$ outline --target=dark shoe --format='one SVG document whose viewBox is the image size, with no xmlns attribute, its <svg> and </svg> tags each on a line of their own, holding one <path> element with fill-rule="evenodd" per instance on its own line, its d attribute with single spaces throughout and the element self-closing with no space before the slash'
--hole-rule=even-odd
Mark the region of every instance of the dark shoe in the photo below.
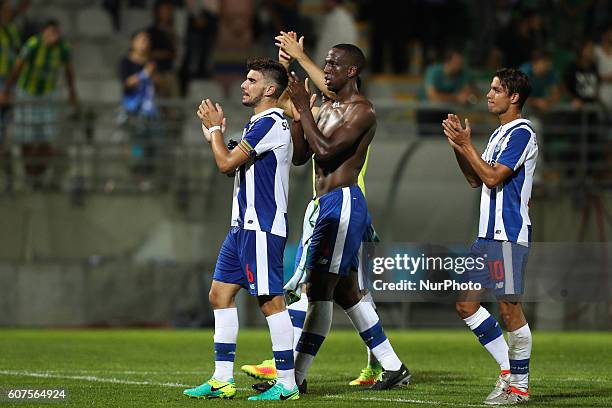
<svg viewBox="0 0 612 408">
<path fill-rule="evenodd" d="M 398 371 L 384 370 L 381 375 L 370 389 L 377 390 L 387 390 L 397 386 L 404 385 L 408 385 L 410 381 L 411 375 L 409 371 L 403 363 Z"/>
<path fill-rule="evenodd" d="M 306 394 L 307 392 L 307 382 L 305 378 L 302 383 L 303 384 L 298 384 L 299 393 L 302 394 Z"/>
<path fill-rule="evenodd" d="M 255 391 L 262 393 L 267 391 L 275 385 L 277 381 L 275 379 L 273 380 L 269 380 L 253 384 L 252 387 Z"/>
</svg>

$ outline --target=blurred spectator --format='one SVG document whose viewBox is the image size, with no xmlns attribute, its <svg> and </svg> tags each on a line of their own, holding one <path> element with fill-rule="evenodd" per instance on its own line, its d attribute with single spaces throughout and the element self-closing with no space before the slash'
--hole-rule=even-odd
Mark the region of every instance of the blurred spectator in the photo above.
<svg viewBox="0 0 612 408">
<path fill-rule="evenodd" d="M 527 105 L 535 108 L 541 112 L 545 112 L 549 110 L 559 101 L 560 93 L 559 91 L 560 79 L 559 75 L 553 66 L 550 54 L 546 51 L 542 50 L 535 50 L 530 61 L 520 66 L 520 70 L 526 74 L 529 78 L 532 90 L 531 95 L 527 101 Z"/>
<path fill-rule="evenodd" d="M 2 89 L 6 80 L 14 65 L 18 53 L 21 46 L 21 39 L 16 25 L 14 20 L 19 11 L 24 10 L 20 7 L 14 8 L 9 0 L 0 0 L 0 89 Z M 12 169 L 11 156 L 6 136 L 6 130 L 9 120 L 10 109 L 6 104 L 0 107 L 0 162 L 2 162 L 2 169 L 6 177 L 6 186 L 7 190 L 12 189 Z M 21 2 L 21 6 L 27 2 Z"/>
<path fill-rule="evenodd" d="M 158 111 L 155 101 L 155 94 L 154 79 L 156 67 L 156 63 L 150 59 L 150 43 L 148 31 L 139 31 L 132 36 L 130 53 L 121 60 L 119 68 L 119 75 L 123 86 L 122 109 L 122 123 L 128 131 L 132 145 L 132 170 L 137 176 L 145 177 L 153 173 L 157 145 L 160 141 L 160 129 L 158 120 Z"/>
<path fill-rule="evenodd" d="M 16 26 L 13 20 L 15 15 L 14 10 L 9 0 L 0 0 L 0 89 L 2 89 L 7 78 L 13 67 L 17 55 L 21 46 L 21 40 Z M 3 152 L 4 141 L 9 109 L 6 105 L 0 107 L 0 152 Z"/>
<path fill-rule="evenodd" d="M 591 164 L 599 162 L 603 157 L 599 148 L 587 148 L 585 153 L 580 150 L 603 139 L 599 136 L 598 127 L 600 123 L 599 110 L 583 110 L 584 104 L 593 104 L 599 101 L 599 90 L 600 80 L 595 62 L 593 42 L 589 39 L 584 41 L 576 48 L 575 61 L 569 64 L 564 73 L 564 80 L 565 88 L 571 99 L 571 104 L 576 112 L 564 112 L 558 123 L 566 125 L 570 130 L 569 134 L 560 136 L 567 141 L 567 146 L 573 146 L 565 151 L 563 157 L 569 162 L 575 162 L 582 159 L 587 159 L 584 164 L 587 169 Z M 567 172 L 574 175 L 575 166 Z M 577 139 L 586 143 L 576 143 Z M 587 138 L 582 139 L 583 135 Z"/>
<path fill-rule="evenodd" d="M 575 61 L 568 65 L 564 74 L 564 81 L 565 87 L 571 99 L 571 103 L 574 108 L 579 109 L 586 103 L 593 103 L 598 101 L 600 80 L 595 61 L 594 46 L 592 40 L 587 40 L 582 42 L 576 51 Z"/>
<path fill-rule="evenodd" d="M 13 84 L 17 81 L 16 99 L 19 103 L 15 110 L 15 139 L 21 146 L 26 171 L 37 187 L 42 181 L 42 177 L 46 173 L 48 162 L 53 152 L 51 144 L 56 136 L 56 127 L 58 119 L 57 105 L 52 100 L 58 95 L 56 90 L 60 68 L 64 67 L 70 102 L 77 109 L 77 96 L 74 84 L 74 70 L 71 62 L 69 45 L 61 36 L 61 30 L 58 21 L 51 19 L 44 24 L 39 34 L 28 39 L 22 48 L 13 68 L 6 80 L 0 98 L 0 103 L 5 104 L 9 102 Z"/>
<path fill-rule="evenodd" d="M 464 104 L 469 102 L 474 103 L 477 101 L 477 96 L 472 88 L 470 78 L 464 64 L 464 58 L 462 53 L 457 49 L 451 48 L 444 52 L 444 58 L 443 63 L 432 64 L 426 68 L 424 77 L 424 88 L 421 94 L 421 99 L 433 102 L 459 103 Z"/>
<path fill-rule="evenodd" d="M 612 24 L 603 33 L 600 44 L 596 46 L 594 50 L 598 73 L 601 79 L 600 95 L 600 99 L 608 111 L 608 116 L 612 116 L 609 112 L 612 112 Z"/>
<path fill-rule="evenodd" d="M 444 52 L 444 62 L 430 65 L 425 70 L 424 86 L 420 93 L 420 99 L 434 103 L 457 103 L 461 104 L 474 103 L 478 102 L 478 94 L 472 85 L 471 80 L 464 63 L 464 57 L 458 49 L 450 48 Z M 448 111 L 447 107 L 428 106 L 420 108 L 417 112 L 417 122 L 420 136 L 438 135 L 440 122 L 445 119 Z"/>
<path fill-rule="evenodd" d="M 185 53 L 180 73 L 181 94 L 185 95 L 187 91 L 189 82 L 193 79 L 198 78 L 208 78 L 212 73 L 212 63 L 211 58 L 218 27 L 218 17 L 215 10 L 200 0 L 186 0 L 188 16 L 187 30 L 185 38 Z"/>
<path fill-rule="evenodd" d="M 215 63 L 215 79 L 222 84 L 225 94 L 229 95 L 232 86 L 237 90 L 245 71 L 245 56 L 252 54 L 254 34 L 254 28 L 255 4 L 254 0 L 225 0 L 220 2 L 218 34 L 213 55 L 213 59 Z"/>
<path fill-rule="evenodd" d="M 321 20 L 321 24 L 316 29 L 318 36 L 314 54 L 314 62 L 323 68 L 325 59 L 330 49 L 335 45 L 342 43 L 353 44 L 357 44 L 358 38 L 358 33 L 355 21 L 350 11 L 345 8 L 343 0 L 323 0 L 323 7 L 325 14 Z"/>
<path fill-rule="evenodd" d="M 159 0 L 155 2 L 154 11 L 154 21 L 152 26 L 147 30 L 149 35 L 151 47 L 151 57 L 156 62 L 156 66 L 158 77 L 156 84 L 156 90 L 158 95 L 163 98 L 174 98 L 179 96 L 179 89 L 178 80 L 175 69 L 175 61 L 177 57 L 177 42 L 174 25 L 174 4 L 168 0 Z"/>
</svg>

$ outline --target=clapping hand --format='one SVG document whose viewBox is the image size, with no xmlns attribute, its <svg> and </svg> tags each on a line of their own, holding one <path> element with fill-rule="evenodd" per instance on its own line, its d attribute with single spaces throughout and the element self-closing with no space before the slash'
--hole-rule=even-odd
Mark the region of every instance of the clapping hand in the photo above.
<svg viewBox="0 0 612 408">
<path fill-rule="evenodd" d="M 463 147 L 471 143 L 471 129 L 469 121 L 466 117 L 465 122 L 465 128 L 463 128 L 460 119 L 457 115 L 453 114 L 448 114 L 448 117 L 442 123 L 444 133 L 453 147 Z"/>
<path fill-rule="evenodd" d="M 316 101 L 317 95 L 310 93 L 309 86 L 309 78 L 304 79 L 304 85 L 303 90 L 304 88 L 309 96 L 309 110 L 313 110 L 312 109 Z M 292 114 L 293 120 L 295 122 L 300 122 L 301 118 L 300 112 L 294 103 L 292 99 L 289 102 L 289 103 Z M 296 79 L 298 85 L 299 87 L 299 79 L 292 73 Z M 291 91 L 288 87 L 288 93 L 291 98 Z M 290 76 L 290 83 L 291 81 L 291 74 Z"/>
<path fill-rule="evenodd" d="M 280 43 L 274 43 L 279 47 L 278 54 L 278 59 L 281 64 L 287 69 L 293 59 L 292 56 L 287 53 L 279 44 Z M 297 34 L 293 31 L 291 31 L 287 33 L 291 38 L 295 40 L 297 38 Z M 302 42 L 303 42 L 303 37 L 301 38 Z"/>
<path fill-rule="evenodd" d="M 222 133 L 225 131 L 227 122 L 222 107 L 217 103 L 213 104 L 209 98 L 201 102 L 196 113 L 202 123 L 202 128 L 204 136 L 207 142 L 211 143 L 211 136 L 209 129 L 214 126 L 220 126 Z"/>
<path fill-rule="evenodd" d="M 279 49 L 279 57 L 281 52 L 288 56 L 292 59 L 297 59 L 303 57 L 304 53 L 303 47 L 304 35 L 297 39 L 297 34 L 294 32 L 287 32 L 281 31 L 279 35 L 275 37 L 276 42 L 275 44 Z"/>
</svg>

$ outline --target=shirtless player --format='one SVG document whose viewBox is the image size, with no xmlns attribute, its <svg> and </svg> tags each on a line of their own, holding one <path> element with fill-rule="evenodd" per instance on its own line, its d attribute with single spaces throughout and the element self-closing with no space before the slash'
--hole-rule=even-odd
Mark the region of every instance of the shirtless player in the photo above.
<svg viewBox="0 0 612 408">
<path fill-rule="evenodd" d="M 348 44 L 339 44 L 332 48 L 327 56 L 324 70 L 326 87 L 336 94 L 336 100 L 323 103 L 316 119 L 312 115 L 309 95 L 299 79 L 292 73 L 289 80 L 288 92 L 294 107 L 294 119 L 291 130 L 294 147 L 293 163 L 297 165 L 305 164 L 314 154 L 315 168 L 315 225 L 306 262 L 309 304 L 303 331 L 296 350 L 296 381 L 302 392 L 306 390 L 306 374 L 315 356 L 331 327 L 332 313 L 332 298 L 342 307 L 361 336 L 383 367 L 382 376 L 371 388 L 382 390 L 409 383 L 410 372 L 398 358 L 385 335 L 378 317 L 371 303 L 363 301 L 359 290 L 356 276 L 358 252 L 364 232 L 369 223 L 369 217 L 364 196 L 357 184 L 360 171 L 364 164 L 368 147 L 374 136 L 376 127 L 376 119 L 373 106 L 357 89 L 357 78 L 365 62 L 365 57 L 358 47 Z"/>
</svg>

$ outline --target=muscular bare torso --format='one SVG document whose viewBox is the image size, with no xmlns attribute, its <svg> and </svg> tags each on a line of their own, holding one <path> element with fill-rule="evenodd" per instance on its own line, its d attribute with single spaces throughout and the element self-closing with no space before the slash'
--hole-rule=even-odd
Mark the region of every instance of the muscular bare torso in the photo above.
<svg viewBox="0 0 612 408">
<path fill-rule="evenodd" d="M 314 157 L 315 167 L 315 186 L 316 192 L 319 197 L 328 192 L 340 187 L 350 186 L 358 183 L 358 176 L 365 161 L 368 147 L 374 136 L 377 122 L 373 119 L 371 125 L 363 131 L 359 138 L 344 153 L 326 161 L 321 161 Z M 331 135 L 340 127 L 354 119 L 356 107 L 364 104 L 370 109 L 373 116 L 373 108 L 370 102 L 363 96 L 359 96 L 350 101 L 341 103 L 329 101 L 322 105 L 316 119 L 317 126 L 322 133 L 327 136 Z"/>
</svg>

